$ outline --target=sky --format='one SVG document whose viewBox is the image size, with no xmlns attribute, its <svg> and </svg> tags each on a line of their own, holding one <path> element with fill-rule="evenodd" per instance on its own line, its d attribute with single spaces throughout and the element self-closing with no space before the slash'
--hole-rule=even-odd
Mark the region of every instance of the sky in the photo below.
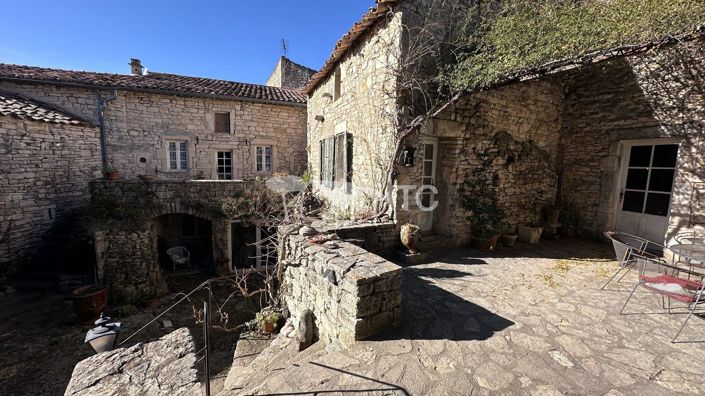
<svg viewBox="0 0 705 396">
<path fill-rule="evenodd" d="M 0 62 L 57 68 L 115 73 L 129 73 L 129 58 L 139 58 L 148 70 L 261 84 L 265 82 L 282 53 L 281 38 L 288 42 L 288 57 L 293 61 L 318 70 L 332 52 L 335 44 L 375 1 L 373 0 L 289 0 L 175 1 L 52 0 L 5 1 L 2 6 L 3 20 L 0 24 Z"/>
</svg>

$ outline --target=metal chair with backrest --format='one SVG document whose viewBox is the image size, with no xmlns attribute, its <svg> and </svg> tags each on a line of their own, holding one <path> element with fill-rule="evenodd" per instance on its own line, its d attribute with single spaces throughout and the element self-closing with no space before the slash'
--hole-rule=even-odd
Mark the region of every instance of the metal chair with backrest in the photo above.
<svg viewBox="0 0 705 396">
<path fill-rule="evenodd" d="M 635 255 L 651 257 L 657 259 L 661 259 L 658 254 L 662 253 L 666 248 L 662 245 L 634 235 L 622 232 L 611 231 L 606 231 L 604 235 L 611 240 L 615 253 L 616 259 L 619 263 L 620 267 L 600 289 L 604 289 L 617 275 L 624 271 L 618 282 L 623 278 L 636 263 Z"/>
<path fill-rule="evenodd" d="M 620 315 L 624 314 L 624 310 L 637 289 L 640 286 L 650 292 L 661 296 L 663 309 L 663 299 L 668 298 L 668 313 L 671 314 L 671 300 L 685 303 L 688 309 L 687 317 L 675 335 L 671 342 L 675 342 L 699 304 L 705 302 L 705 274 L 700 274 L 671 265 L 667 264 L 660 260 L 632 253 L 632 258 L 639 264 L 639 279 L 620 311 Z M 683 274 L 688 274 L 688 279 L 681 278 Z"/>
<path fill-rule="evenodd" d="M 178 247 L 173 247 L 165 251 L 172 261 L 172 272 L 176 272 L 177 265 L 190 266 L 190 253 L 185 247 L 181 246 L 176 246 Z"/>
<path fill-rule="evenodd" d="M 692 231 L 688 231 L 684 232 L 680 232 L 673 237 L 677 244 L 682 245 L 705 245 L 705 235 L 700 234 Z M 694 268 L 705 269 L 705 262 L 698 261 L 688 257 L 684 257 L 674 249 L 674 256 L 678 256 L 678 260 L 673 260 L 674 265 L 683 265 L 688 267 L 692 271 Z"/>
</svg>

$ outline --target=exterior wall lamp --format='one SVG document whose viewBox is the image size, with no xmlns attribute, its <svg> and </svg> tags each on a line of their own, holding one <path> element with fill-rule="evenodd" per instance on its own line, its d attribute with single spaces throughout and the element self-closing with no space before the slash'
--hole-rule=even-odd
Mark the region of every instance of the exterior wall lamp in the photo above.
<svg viewBox="0 0 705 396">
<path fill-rule="evenodd" d="M 323 115 L 319 114 L 317 115 L 315 115 L 314 119 L 319 122 L 323 122 L 325 119 Z"/>
<path fill-rule="evenodd" d="M 85 343 L 89 343 L 92 348 L 98 353 L 109 351 L 115 347 L 120 330 L 121 324 L 119 323 L 109 323 L 110 318 L 101 314 L 100 318 L 95 323 L 96 327 L 88 331 L 85 339 Z"/>
<path fill-rule="evenodd" d="M 405 167 L 410 167 L 414 166 L 414 161 L 416 149 L 410 146 L 408 146 L 404 149 L 403 154 L 403 162 Z"/>
</svg>

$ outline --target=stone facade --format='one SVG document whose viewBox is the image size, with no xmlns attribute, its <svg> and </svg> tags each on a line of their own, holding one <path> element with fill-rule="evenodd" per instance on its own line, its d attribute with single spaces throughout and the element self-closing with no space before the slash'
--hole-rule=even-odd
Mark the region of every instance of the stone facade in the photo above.
<svg viewBox="0 0 705 396">
<path fill-rule="evenodd" d="M 285 261 L 287 266 L 282 287 L 282 292 L 288 308 L 292 315 L 294 324 L 298 323 L 298 319 L 306 310 L 313 313 L 318 337 L 326 343 L 337 342 L 345 346 L 350 346 L 357 340 L 363 339 L 399 322 L 401 313 L 401 284 L 402 268 L 357 246 L 341 241 L 330 242 L 322 245 L 308 243 L 305 238 L 297 236 L 290 236 L 286 246 Z"/>
<path fill-rule="evenodd" d="M 233 179 L 248 179 L 268 175 L 272 172 L 256 171 L 256 146 L 273 146 L 273 172 L 301 173 L 306 165 L 306 112 L 305 105 L 264 103 L 251 101 L 215 99 L 118 90 L 116 98 L 109 102 L 105 115 L 107 160 L 126 178 L 135 178 L 140 174 L 156 175 L 162 178 L 173 179 L 200 178 L 217 180 L 216 151 L 231 151 L 233 160 Z M 66 109 L 98 124 L 99 98 L 95 90 L 49 85 L 21 84 L 3 81 L 0 85 L 0 89 L 25 95 Z M 188 150 L 188 169 L 183 171 L 170 171 L 167 164 L 168 141 L 187 142 Z M 215 132 L 215 112 L 226 112 L 230 114 L 230 133 Z M 108 99 L 112 92 L 106 91 L 101 94 Z"/>
<path fill-rule="evenodd" d="M 390 158 L 393 147 L 392 137 L 395 128 L 394 115 L 385 114 L 385 109 L 394 112 L 396 107 L 396 75 L 392 72 L 397 60 L 394 55 L 401 51 L 401 13 L 395 13 L 387 22 L 377 24 L 349 53 L 339 64 L 340 86 L 339 98 L 336 93 L 336 80 L 334 72 L 313 91 L 309 93 L 308 116 L 308 154 L 310 174 L 316 191 L 330 202 L 333 209 L 339 212 L 340 217 L 362 216 L 380 201 L 379 196 L 386 174 L 379 166 Z M 350 133 L 352 137 L 352 155 L 350 172 L 352 180 L 352 189 L 346 189 L 344 180 L 337 180 L 333 188 L 321 185 L 321 141 L 340 133 Z"/>
<path fill-rule="evenodd" d="M 338 226 L 327 229 L 321 229 L 318 231 L 330 231 L 334 232 L 342 239 L 351 239 L 361 241 L 360 246 L 370 252 L 388 259 L 392 259 L 396 251 L 400 245 L 400 236 L 395 223 L 382 223 L 380 224 L 358 224 Z"/>
<path fill-rule="evenodd" d="M 615 227 L 620 189 L 620 164 L 625 160 L 622 156 L 622 145 L 625 141 L 646 139 L 655 142 L 671 139 L 680 145 L 677 171 L 670 208 L 670 218 L 665 242 L 681 231 L 705 231 L 705 206 L 699 204 L 705 196 L 705 171 L 703 155 L 705 151 L 705 95 L 702 88 L 705 84 L 705 70 L 703 66 L 702 40 L 695 42 L 612 62 L 577 73 L 572 79 L 566 99 L 564 121 L 561 132 L 563 183 L 561 191 L 563 199 L 574 203 L 579 209 L 584 229 L 593 234 Z"/>
<path fill-rule="evenodd" d="M 230 181 L 152 181 L 148 182 L 140 181 L 114 181 L 96 180 L 91 185 L 91 190 L 94 197 L 103 194 L 111 194 L 128 201 L 137 199 L 140 194 L 146 193 L 153 197 L 153 212 L 154 218 L 169 214 L 186 214 L 210 221 L 213 253 L 214 271 L 221 274 L 228 274 L 231 269 L 230 244 L 230 227 L 232 220 L 227 218 L 220 210 L 224 199 L 242 196 L 250 184 L 256 182 Z"/>
<path fill-rule="evenodd" d="M 51 123 L 0 116 L 0 212 L 0 266 L 19 265 L 29 257 L 54 226 L 66 220 L 70 214 L 88 202 L 88 182 L 101 174 L 101 167 L 98 128 L 90 124 L 70 125 Z"/>
<path fill-rule="evenodd" d="M 543 81 L 514 85 L 466 97 L 428 123 L 422 130 L 422 134 L 407 142 L 420 149 L 416 156 L 417 165 L 407 168 L 400 168 L 398 184 L 415 185 L 421 178 L 424 143 L 432 142 L 437 144 L 437 163 L 435 175 L 438 206 L 432 213 L 434 232 L 448 236 L 457 244 L 470 242 L 471 234 L 468 218 L 470 214 L 461 207 L 460 190 L 471 171 L 481 165 L 478 154 L 486 156 L 491 162 L 489 170 L 492 174 L 500 205 L 506 212 L 508 224 L 533 224 L 540 223 L 543 205 L 555 203 L 558 179 L 557 166 L 559 156 L 558 143 L 561 125 L 563 91 L 561 85 L 554 82 Z M 413 196 L 409 200 L 409 210 L 400 209 L 396 215 L 400 222 L 423 223 L 422 217 L 429 214 L 420 210 Z M 402 208 L 402 194 L 397 194 L 397 207 Z"/>
<path fill-rule="evenodd" d="M 114 305 L 137 304 L 142 305 L 151 300 L 165 294 L 168 290 L 159 265 L 156 240 L 157 236 L 155 232 L 154 226 L 148 226 L 145 230 L 137 231 L 108 230 L 95 233 L 95 240 L 97 280 L 108 288 L 110 304 Z"/>
<path fill-rule="evenodd" d="M 266 85 L 283 88 L 287 88 L 300 89 L 304 87 L 311 77 L 316 71 L 307 67 L 297 64 L 286 57 L 282 56 L 274 70 L 267 80 Z"/>
</svg>

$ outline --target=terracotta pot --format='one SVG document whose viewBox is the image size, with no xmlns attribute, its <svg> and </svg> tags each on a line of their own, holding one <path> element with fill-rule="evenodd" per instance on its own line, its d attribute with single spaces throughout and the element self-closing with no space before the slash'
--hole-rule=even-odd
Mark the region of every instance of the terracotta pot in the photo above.
<svg viewBox="0 0 705 396">
<path fill-rule="evenodd" d="M 502 235 L 502 245 L 506 247 L 511 247 L 515 246 L 518 235 Z"/>
<path fill-rule="evenodd" d="M 274 331 L 274 323 L 270 323 L 267 322 L 263 323 L 261 331 L 265 334 L 272 334 Z"/>
<path fill-rule="evenodd" d="M 415 248 L 418 241 L 420 234 L 420 230 L 418 226 L 411 224 L 406 224 L 402 225 L 400 232 L 400 238 L 403 245 L 408 249 L 410 253 L 416 253 Z"/>
<path fill-rule="evenodd" d="M 106 179 L 112 181 L 119 180 L 120 174 L 119 176 L 119 172 L 115 171 L 113 172 L 106 172 L 105 175 Z"/>
<path fill-rule="evenodd" d="M 95 289 L 95 286 L 84 286 L 77 289 L 73 290 L 72 294 L 73 304 L 75 312 L 80 319 L 87 321 L 91 321 L 97 319 L 107 306 L 107 301 L 108 297 L 106 288 Z"/>
<path fill-rule="evenodd" d="M 482 251 L 487 252 L 491 252 L 495 251 L 497 243 L 500 237 L 500 235 L 496 235 L 487 240 L 481 241 L 477 240 L 475 244 L 477 248 Z"/>
</svg>

